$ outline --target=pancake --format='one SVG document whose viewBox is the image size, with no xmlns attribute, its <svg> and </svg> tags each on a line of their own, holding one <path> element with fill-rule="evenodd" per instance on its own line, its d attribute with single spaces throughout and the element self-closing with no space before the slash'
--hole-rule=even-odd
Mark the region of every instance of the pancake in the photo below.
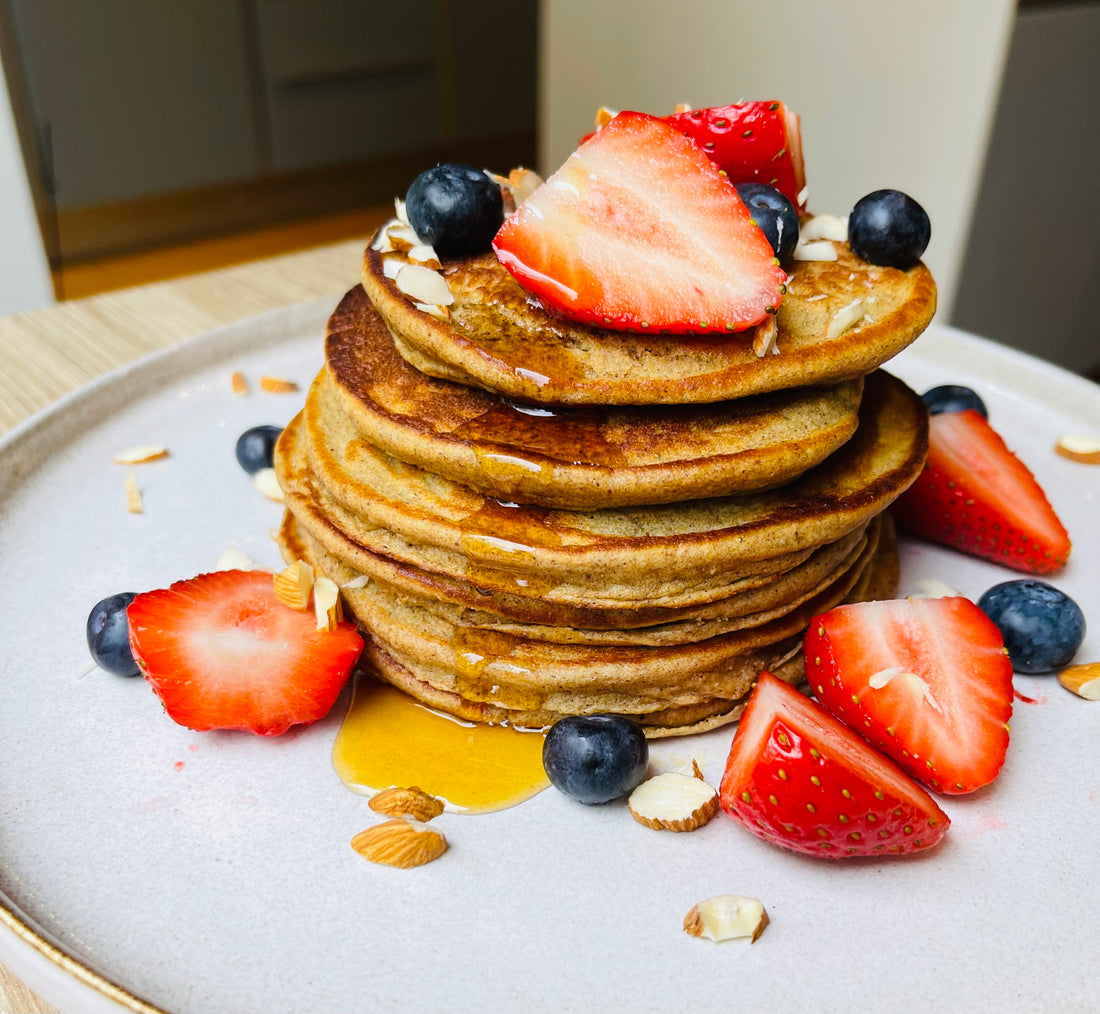
<svg viewBox="0 0 1100 1014">
<path fill-rule="evenodd" d="M 324 392 L 315 382 L 303 410 L 284 431 L 276 451 L 276 469 L 290 509 L 300 516 L 309 503 L 350 539 L 417 567 L 494 590 L 539 596 L 570 604 L 609 606 L 651 599 L 663 604 L 696 605 L 729 581 L 763 571 L 778 556 L 811 551 L 865 525 L 908 487 L 922 467 L 927 447 L 927 412 L 920 398 L 897 380 L 879 370 L 867 379 L 857 433 L 825 462 L 778 490 L 665 505 L 580 512 L 505 505 L 433 474 L 405 464 L 362 440 L 345 418 L 325 404 Z"/>
<path fill-rule="evenodd" d="M 800 262 L 791 276 L 776 318 L 778 354 L 758 357 L 753 350 L 753 330 L 737 334 L 672 336 L 648 333 L 623 333 L 586 326 L 552 316 L 513 279 L 491 253 L 443 264 L 442 271 L 454 298 L 447 321 L 417 308 L 385 274 L 383 254 L 369 246 L 365 252 L 361 276 L 364 289 L 394 335 L 397 348 L 413 367 L 430 376 L 480 387 L 526 402 L 568 405 L 626 405 L 710 403 L 798 387 L 833 383 L 866 375 L 909 345 L 927 326 L 935 311 L 936 289 L 930 273 L 922 263 L 906 271 L 873 265 L 856 256 L 845 243 L 836 243 L 837 261 Z M 836 335 L 831 330 L 854 300 L 862 300 L 862 317 Z"/>
<path fill-rule="evenodd" d="M 688 620 L 701 620 L 729 615 L 729 602 L 737 596 L 775 596 L 772 601 L 780 599 L 786 588 L 804 588 L 832 570 L 834 563 L 864 539 L 861 529 L 812 552 L 803 552 L 766 561 L 777 566 L 777 570 L 719 583 L 682 601 L 628 600 L 607 605 L 562 603 L 537 594 L 521 595 L 506 591 L 491 591 L 470 582 L 427 571 L 373 551 L 348 538 L 313 502 L 299 497 L 287 500 L 293 509 L 286 510 L 278 537 L 287 561 L 328 554 L 357 573 L 410 597 L 437 601 L 441 608 L 451 604 L 472 615 L 491 607 L 494 615 L 523 624 L 551 625 L 613 631 Z M 515 576 L 508 577 L 515 587 Z M 787 568 L 779 569 L 777 560 Z"/>
<path fill-rule="evenodd" d="M 768 622 L 781 616 L 824 591 L 853 567 L 862 580 L 865 564 L 878 549 L 881 524 L 877 517 L 869 526 L 867 537 L 863 533 L 822 549 L 801 566 L 757 588 L 750 589 L 695 610 L 693 615 L 654 624 L 613 627 L 609 622 L 600 628 L 581 628 L 559 623 L 520 622 L 491 611 L 497 600 L 490 600 L 487 608 L 472 609 L 430 597 L 410 596 L 381 582 L 382 593 L 408 600 L 457 630 L 488 629 L 507 635 L 562 644 L 660 646 L 690 643 Z M 304 560 L 339 584 L 351 610 L 357 616 L 365 615 L 369 606 L 362 601 L 375 594 L 367 578 L 337 558 L 293 523 L 284 526 L 280 534 L 280 547 L 286 561 Z"/>
<path fill-rule="evenodd" d="M 669 503 L 779 486 L 819 463 L 849 439 L 857 426 L 862 377 L 819 388 L 804 388 L 706 405 L 546 408 L 517 403 L 481 389 L 432 378 L 409 366 L 396 352 L 391 334 L 359 286 L 347 293 L 328 322 L 324 402 L 343 415 L 365 440 L 406 462 L 498 499 L 542 506 L 587 509 Z"/>
<path fill-rule="evenodd" d="M 765 668 L 793 684 L 802 681 L 801 636 L 810 618 L 843 600 L 854 601 L 868 588 L 878 588 L 891 595 L 890 575 L 897 572 L 897 550 L 888 521 L 876 552 L 829 589 L 779 622 L 677 648 L 592 649 L 534 644 L 493 631 L 475 630 L 464 635 L 419 615 L 407 626 L 402 604 L 381 599 L 364 607 L 369 635 L 363 659 L 374 673 L 431 707 L 467 720 L 541 728 L 568 714 L 609 712 L 632 715 L 651 737 L 696 733 L 737 719 L 756 675 Z"/>
</svg>

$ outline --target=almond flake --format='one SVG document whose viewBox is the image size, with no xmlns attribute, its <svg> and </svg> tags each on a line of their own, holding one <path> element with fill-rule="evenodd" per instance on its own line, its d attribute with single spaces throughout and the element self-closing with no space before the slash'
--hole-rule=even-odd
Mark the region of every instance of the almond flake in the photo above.
<svg viewBox="0 0 1100 1014">
<path fill-rule="evenodd" d="M 407 254 L 409 262 L 435 270 L 441 269 L 441 262 L 435 250 L 432 246 L 425 244 L 419 244 L 410 248 Z"/>
<path fill-rule="evenodd" d="M 253 476 L 253 485 L 269 499 L 280 503 L 284 502 L 284 496 L 278 481 L 274 468 L 260 468 Z"/>
<path fill-rule="evenodd" d="M 1092 701 L 1100 700 L 1100 663 L 1085 663 L 1071 666 L 1061 671 L 1058 675 L 1058 679 L 1062 686 L 1084 699 Z"/>
<path fill-rule="evenodd" d="M 848 225 L 847 218 L 841 218 L 831 215 L 824 214 L 814 216 L 799 224 L 799 242 L 804 244 L 819 240 L 828 240 L 840 242 L 846 242 L 848 237 Z"/>
<path fill-rule="evenodd" d="M 793 259 L 797 261 L 837 261 L 837 252 L 832 242 L 822 240 L 797 244 L 793 253 Z"/>
<path fill-rule="evenodd" d="M 906 671 L 903 666 L 893 666 L 875 673 L 868 680 L 868 687 L 875 690 L 884 688 L 896 680 L 916 701 L 927 700 L 936 712 L 942 710 L 934 698 L 927 682 L 919 676 L 911 672 Z"/>
<path fill-rule="evenodd" d="M 296 393 L 299 389 L 298 384 L 293 381 L 267 375 L 261 375 L 260 380 L 260 385 L 263 390 L 269 393 Z"/>
<path fill-rule="evenodd" d="M 309 608 L 314 582 L 313 567 L 303 561 L 297 561 L 273 575 L 273 585 L 276 597 L 282 604 L 298 611 L 305 611 Z"/>
<path fill-rule="evenodd" d="M 135 477 L 133 473 L 129 473 L 125 481 L 126 503 L 127 511 L 132 514 L 138 514 L 143 513 L 143 499 Z"/>
<path fill-rule="evenodd" d="M 454 302 L 454 298 L 445 279 L 439 272 L 423 266 L 409 263 L 403 266 L 395 278 L 395 284 L 399 291 L 417 303 L 447 306 Z"/>
<path fill-rule="evenodd" d="M 517 167 L 510 171 L 508 182 L 510 187 L 515 205 L 519 206 L 544 183 L 543 179 L 536 171 L 521 167 Z"/>
<path fill-rule="evenodd" d="M 147 463 L 165 458 L 170 454 L 166 447 L 158 445 L 139 445 L 113 456 L 112 463 L 130 465 Z"/>
<path fill-rule="evenodd" d="M 317 621 L 317 629 L 332 631 L 343 619 L 343 615 L 339 588 L 332 580 L 326 577 L 318 577 L 314 583 L 313 588 L 314 611 Z"/>
<path fill-rule="evenodd" d="M 749 939 L 751 944 L 756 941 L 769 923 L 769 919 L 762 903 L 758 899 L 728 894 L 713 897 L 694 906 L 684 918 L 683 929 L 690 935 L 719 942 L 731 939 Z"/>
<path fill-rule="evenodd" d="M 692 105 L 685 103 L 678 103 L 674 109 L 674 114 L 678 114 L 687 113 L 692 111 Z"/>
<path fill-rule="evenodd" d="M 359 589 L 367 586 L 370 582 L 369 575 L 361 574 L 356 577 L 344 583 L 341 587 L 343 589 Z"/>
<path fill-rule="evenodd" d="M 936 578 L 932 578 L 916 582 L 917 591 L 909 597 L 920 598 L 964 597 L 957 589 Z"/>
<path fill-rule="evenodd" d="M 411 227 L 407 214 L 406 204 L 404 200 L 399 197 L 395 197 L 394 202 L 396 219 L 402 224 Z"/>
<path fill-rule="evenodd" d="M 233 393 L 241 396 L 248 395 L 250 391 L 247 380 L 241 371 L 234 371 L 231 376 L 231 388 Z"/>
<path fill-rule="evenodd" d="M 416 302 L 413 306 L 422 312 L 427 313 L 440 319 L 446 321 L 450 320 L 450 309 L 446 306 Z"/>
<path fill-rule="evenodd" d="M 362 856 L 372 862 L 403 869 L 421 866 L 436 859 L 446 851 L 447 843 L 443 834 L 433 828 L 401 818 L 397 818 L 364 830 L 351 839 L 351 846 Z"/>
<path fill-rule="evenodd" d="M 1061 456 L 1080 463 L 1091 464 L 1100 464 L 1100 439 L 1090 436 L 1074 434 L 1062 434 L 1058 439 L 1055 445 L 1055 452 Z"/>
<path fill-rule="evenodd" d="M 628 806 L 633 818 L 651 829 L 681 832 L 693 831 L 709 822 L 719 810 L 719 798 L 715 789 L 700 778 L 677 772 L 666 772 L 644 781 L 629 795 Z"/>
<path fill-rule="evenodd" d="M 443 801 L 415 786 L 406 788 L 394 787 L 383 790 L 372 797 L 368 802 L 368 806 L 376 812 L 395 817 L 408 817 L 421 822 L 426 822 L 443 813 L 445 808 Z"/>
<path fill-rule="evenodd" d="M 757 357 L 762 357 L 769 352 L 778 353 L 777 338 L 778 328 L 775 314 L 768 314 L 766 320 L 756 327 L 753 342 L 753 350 Z"/>
<path fill-rule="evenodd" d="M 388 231 L 390 227 L 401 225 L 408 225 L 395 218 L 389 220 L 380 227 L 372 244 L 371 248 L 376 251 L 382 253 L 394 252 L 396 249 L 390 240 Z"/>
<path fill-rule="evenodd" d="M 237 570 L 256 570 L 256 565 L 243 551 L 235 547 L 229 547 L 220 554 L 215 563 L 214 571 Z"/>
<path fill-rule="evenodd" d="M 862 298 L 856 298 L 836 312 L 833 316 L 827 329 L 825 337 L 829 339 L 835 338 L 846 331 L 859 320 L 863 317 L 864 307 Z"/>
<path fill-rule="evenodd" d="M 618 111 L 606 108 L 601 106 L 597 111 L 594 122 L 596 129 L 599 130 L 605 126 L 616 116 Z"/>
<path fill-rule="evenodd" d="M 390 249 L 399 252 L 406 252 L 416 246 L 421 245 L 421 240 L 411 226 L 399 222 L 386 227 L 385 231 L 390 245 Z"/>
<path fill-rule="evenodd" d="M 382 260 L 383 276 L 392 281 L 395 279 L 397 274 L 407 262 L 402 256 L 384 256 Z"/>
</svg>

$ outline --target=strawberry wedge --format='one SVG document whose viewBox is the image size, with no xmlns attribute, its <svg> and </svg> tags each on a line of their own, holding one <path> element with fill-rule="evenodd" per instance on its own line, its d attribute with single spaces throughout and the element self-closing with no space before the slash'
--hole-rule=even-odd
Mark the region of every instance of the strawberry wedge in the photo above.
<svg viewBox="0 0 1100 1014">
<path fill-rule="evenodd" d="M 811 620 L 803 645 L 810 688 L 829 710 L 915 778 L 937 791 L 952 794 L 969 792 L 991 782 L 1002 768 L 1009 741 L 1008 723 L 1013 705 L 1012 669 L 999 630 L 977 605 L 962 597 L 867 602 L 841 606 Z"/>
<path fill-rule="evenodd" d="M 293 725 L 311 723 L 325 716 L 333 706 L 361 652 L 364 642 L 353 624 L 341 621 L 332 631 L 317 628 L 314 611 L 300 612 L 283 605 L 276 597 L 270 572 L 232 570 L 206 574 L 136 596 L 127 609 L 131 648 L 136 662 L 174 721 L 194 730 L 239 729 L 267 736 L 282 734 Z"/>
<path fill-rule="evenodd" d="M 778 309 L 786 279 L 763 232 L 753 222 L 730 181 L 687 136 L 661 119 L 637 112 L 620 113 L 588 140 L 503 225 L 492 243 L 498 259 L 525 289 L 562 316 L 591 325 L 623 331 L 661 331 L 675 334 L 738 331 L 760 324 Z"/>
<path fill-rule="evenodd" d="M 930 446 L 925 470 L 890 510 L 898 521 L 912 533 L 1029 574 L 1049 574 L 1066 565 L 1071 546 L 1069 536 L 1033 475 L 979 412 L 971 409 L 960 412 L 934 414 L 930 421 Z"/>
<path fill-rule="evenodd" d="M 758 837 L 785 848 L 824 859 L 911 854 L 939 843 L 951 822 L 927 792 L 814 701 L 765 671 L 754 687 L 732 743 L 719 791 L 721 808 Z"/>
<path fill-rule="evenodd" d="M 778 101 L 747 101 L 729 105 L 677 113 L 665 118 L 668 122 L 692 138 L 734 183 L 756 182 L 770 185 L 781 191 L 800 212 L 806 209 L 805 174 L 801 143 L 800 120 L 797 114 Z"/>
</svg>

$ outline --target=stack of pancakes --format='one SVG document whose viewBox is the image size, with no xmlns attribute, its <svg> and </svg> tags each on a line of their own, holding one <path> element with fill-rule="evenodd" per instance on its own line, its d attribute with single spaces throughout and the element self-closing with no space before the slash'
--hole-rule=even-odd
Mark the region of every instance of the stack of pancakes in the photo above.
<svg viewBox="0 0 1100 1014">
<path fill-rule="evenodd" d="M 288 506 L 280 534 L 285 558 L 305 560 L 341 585 L 346 605 L 369 637 L 365 656 L 375 674 L 436 709 L 478 721 L 539 728 L 569 714 L 614 713 L 632 716 L 654 737 L 697 731 L 735 719 L 756 676 L 764 667 L 793 683 L 802 679 L 801 639 L 811 617 L 843 601 L 891 596 L 897 584 L 897 550 L 885 508 L 916 478 L 927 450 L 927 415 L 919 397 L 877 367 L 920 335 L 935 310 L 935 286 L 923 264 L 907 271 L 869 265 L 839 242 L 837 261 L 799 264 L 777 316 L 776 351 L 753 352 L 753 334 L 675 336 L 618 333 L 563 321 L 537 305 L 490 254 L 443 263 L 441 271 L 454 298 L 448 313 L 415 304 L 393 281 L 404 253 L 381 253 L 376 242 L 365 252 L 362 284 L 346 295 L 330 319 L 323 368 L 277 446 L 276 467 Z"/>
</svg>

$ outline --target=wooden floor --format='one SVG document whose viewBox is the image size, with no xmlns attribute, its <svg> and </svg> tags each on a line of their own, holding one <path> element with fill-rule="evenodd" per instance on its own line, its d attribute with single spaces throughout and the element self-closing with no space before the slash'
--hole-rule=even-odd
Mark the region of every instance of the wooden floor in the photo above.
<svg viewBox="0 0 1100 1014">
<path fill-rule="evenodd" d="M 76 299 L 104 292 L 192 274 L 261 258 L 360 237 L 365 240 L 378 224 L 394 214 L 392 205 L 384 205 L 271 226 L 107 259 L 66 265 L 53 275 L 58 300 Z"/>
</svg>

